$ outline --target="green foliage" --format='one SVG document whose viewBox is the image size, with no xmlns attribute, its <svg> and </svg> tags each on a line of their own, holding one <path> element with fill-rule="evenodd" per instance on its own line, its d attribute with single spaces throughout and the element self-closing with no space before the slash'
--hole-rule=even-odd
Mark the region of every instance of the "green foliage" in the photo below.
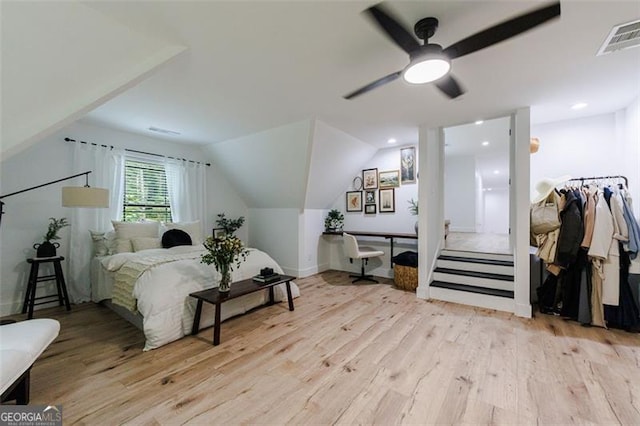
<svg viewBox="0 0 640 426">
<path fill-rule="evenodd" d="M 58 231 L 63 228 L 70 225 L 65 218 L 58 219 L 50 218 L 50 222 L 48 226 L 48 230 L 44 237 L 45 241 L 49 242 L 52 240 L 57 240 L 61 238 L 58 235 Z"/>
<path fill-rule="evenodd" d="M 123 220 L 130 222 L 138 222 L 144 220 L 151 220 L 168 222 L 172 221 L 171 211 L 169 202 L 165 169 L 163 165 L 142 161 L 126 160 L 125 165 L 125 180 Z"/>
<path fill-rule="evenodd" d="M 408 208 L 411 214 L 417 216 L 419 212 L 418 207 L 418 201 L 414 200 L 415 199 L 411 199 L 407 202 L 411 205 Z"/>
<path fill-rule="evenodd" d="M 204 243 L 207 253 L 203 254 L 201 258 L 201 262 L 209 265 L 213 263 L 217 271 L 223 273 L 228 270 L 233 270 L 233 263 L 238 269 L 242 262 L 246 260 L 248 252 L 239 238 L 231 234 L 227 234 L 219 238 L 208 237 Z"/>
<path fill-rule="evenodd" d="M 344 223 L 344 215 L 340 211 L 336 209 L 331 209 L 328 214 L 324 221 L 325 229 L 331 229 L 342 230 Z"/>
<path fill-rule="evenodd" d="M 218 218 L 216 221 L 216 225 L 220 228 L 224 228 L 225 234 L 231 235 L 243 225 L 246 219 L 242 216 L 236 219 L 228 219 L 225 217 L 225 213 L 217 214 Z"/>
</svg>

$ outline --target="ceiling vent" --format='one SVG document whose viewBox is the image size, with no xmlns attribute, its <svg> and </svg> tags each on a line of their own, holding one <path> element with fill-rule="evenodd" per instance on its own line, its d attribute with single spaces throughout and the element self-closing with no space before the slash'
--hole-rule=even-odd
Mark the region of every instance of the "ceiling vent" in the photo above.
<svg viewBox="0 0 640 426">
<path fill-rule="evenodd" d="M 160 128 L 154 127 L 149 127 L 148 130 L 159 133 L 173 135 L 179 135 L 182 133 L 174 131 Z"/>
<path fill-rule="evenodd" d="M 636 20 L 631 22 L 619 25 L 613 28 L 610 32 L 602 46 L 596 55 L 598 56 L 606 54 L 619 50 L 640 46 L 640 20 Z"/>
</svg>

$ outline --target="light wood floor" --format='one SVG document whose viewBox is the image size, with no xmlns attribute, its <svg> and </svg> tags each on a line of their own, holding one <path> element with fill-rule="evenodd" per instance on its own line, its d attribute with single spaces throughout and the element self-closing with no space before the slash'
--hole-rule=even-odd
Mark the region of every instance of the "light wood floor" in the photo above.
<svg viewBox="0 0 640 426">
<path fill-rule="evenodd" d="M 529 320 L 478 308 L 416 299 L 415 294 L 396 289 L 387 283 L 351 285 L 345 273 L 332 271 L 297 281 L 302 293 L 292 313 L 282 304 L 264 308 L 223 323 L 221 346 L 211 346 L 212 328 L 150 352 L 142 352 L 143 334 L 107 309 L 90 303 L 74 307 L 70 314 L 56 308 L 45 313 L 61 321 L 61 334 L 36 363 L 32 371 L 32 404 L 62 404 L 65 424 L 79 423 L 92 425 L 129 424 L 285 424 L 435 424 L 640 424 L 640 336 L 622 331 L 588 328 L 554 317 L 542 316 Z"/>
<path fill-rule="evenodd" d="M 465 232 L 450 232 L 445 241 L 445 249 L 464 251 L 503 254 L 512 254 L 509 245 L 509 234 L 503 234 L 479 233 Z"/>
</svg>

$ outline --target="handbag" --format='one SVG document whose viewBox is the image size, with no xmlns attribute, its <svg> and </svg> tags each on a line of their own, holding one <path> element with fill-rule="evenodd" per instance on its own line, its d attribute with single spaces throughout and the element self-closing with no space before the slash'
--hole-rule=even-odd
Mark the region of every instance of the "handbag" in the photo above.
<svg viewBox="0 0 640 426">
<path fill-rule="evenodd" d="M 535 204 L 531 204 L 530 209 L 531 230 L 533 234 L 546 234 L 559 228 L 561 224 L 559 214 L 555 193 L 552 191 L 550 195 L 544 200 Z"/>
</svg>

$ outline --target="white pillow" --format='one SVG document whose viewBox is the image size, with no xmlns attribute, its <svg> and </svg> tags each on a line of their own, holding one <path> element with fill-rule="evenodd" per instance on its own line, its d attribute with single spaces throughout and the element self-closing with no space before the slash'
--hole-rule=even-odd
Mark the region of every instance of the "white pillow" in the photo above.
<svg viewBox="0 0 640 426">
<path fill-rule="evenodd" d="M 107 244 L 105 236 L 105 232 L 100 232 L 89 230 L 93 243 L 93 256 L 104 256 L 110 253 Z"/>
<path fill-rule="evenodd" d="M 116 253 L 130 252 L 134 250 L 131 241 L 132 238 L 146 237 L 149 238 L 157 238 L 159 230 L 159 222 L 128 222 L 112 221 L 112 223 L 116 233 L 116 243 L 117 241 Z"/>
<path fill-rule="evenodd" d="M 132 247 L 134 252 L 137 252 L 143 250 L 151 249 L 162 248 L 161 239 L 156 237 L 137 237 L 131 239 Z"/>
<path fill-rule="evenodd" d="M 175 229 L 179 229 L 187 233 L 190 237 L 192 241 L 192 245 L 199 245 L 203 243 L 202 230 L 201 224 L 199 220 L 198 221 L 188 222 L 182 222 L 166 223 L 164 224 L 167 230 Z"/>
<path fill-rule="evenodd" d="M 136 255 L 133 253 L 118 253 L 120 254 L 115 254 L 111 256 L 106 257 L 100 261 L 103 267 L 112 272 L 116 271 L 122 267 L 126 261 L 135 257 Z"/>
</svg>

